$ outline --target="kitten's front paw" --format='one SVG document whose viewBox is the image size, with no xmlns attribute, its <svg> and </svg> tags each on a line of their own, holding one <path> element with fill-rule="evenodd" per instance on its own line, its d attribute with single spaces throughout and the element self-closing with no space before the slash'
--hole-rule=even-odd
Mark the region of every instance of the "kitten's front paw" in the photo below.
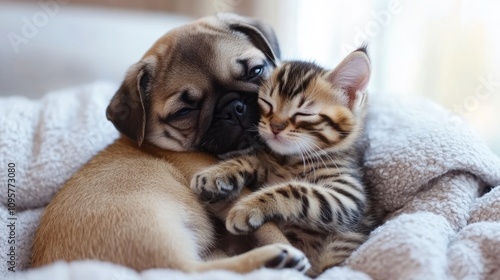
<svg viewBox="0 0 500 280">
<path fill-rule="evenodd" d="M 237 176 L 233 175 L 226 170 L 222 170 L 221 168 L 213 167 L 201 172 L 194 176 L 191 182 L 191 189 L 200 196 L 201 200 L 213 203 L 223 200 L 232 200 L 238 196 L 242 185 L 244 184 Z"/>
<path fill-rule="evenodd" d="M 259 227 L 263 224 L 265 220 L 265 216 L 263 212 L 257 207 L 253 207 L 248 205 L 238 203 L 230 210 L 226 219 L 226 227 L 228 231 L 236 235 L 241 235 L 246 234 L 253 231 Z"/>
</svg>

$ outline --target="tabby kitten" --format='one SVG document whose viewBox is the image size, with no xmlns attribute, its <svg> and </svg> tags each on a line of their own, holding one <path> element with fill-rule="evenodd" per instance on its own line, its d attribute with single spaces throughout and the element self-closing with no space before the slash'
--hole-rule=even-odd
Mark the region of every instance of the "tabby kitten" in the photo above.
<svg viewBox="0 0 500 280">
<path fill-rule="evenodd" d="M 239 156 L 221 163 L 194 176 L 191 187 L 201 195 L 214 201 L 236 199 L 244 185 L 255 191 L 249 195 L 238 199 L 227 215 L 226 227 L 233 234 L 246 234 L 255 230 L 268 221 L 276 222 L 291 244 L 305 252 L 312 265 L 309 275 L 316 275 L 333 266 L 341 264 L 366 238 L 372 223 L 368 209 L 369 204 L 363 183 L 356 143 L 362 131 L 367 107 L 366 89 L 370 75 L 370 61 L 363 47 L 348 55 L 333 71 L 328 71 L 312 63 L 297 61 L 286 62 L 274 71 L 271 77 L 262 87 L 259 93 L 259 104 L 262 112 L 257 132 L 265 145 L 250 154 Z"/>
</svg>

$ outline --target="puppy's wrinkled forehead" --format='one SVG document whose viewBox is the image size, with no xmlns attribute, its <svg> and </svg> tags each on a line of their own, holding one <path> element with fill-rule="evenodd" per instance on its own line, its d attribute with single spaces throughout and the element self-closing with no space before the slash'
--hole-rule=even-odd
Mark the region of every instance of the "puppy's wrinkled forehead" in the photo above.
<svg viewBox="0 0 500 280">
<path fill-rule="evenodd" d="M 245 91 L 258 91 L 258 84 L 248 83 L 245 77 L 249 70 L 258 65 L 266 65 L 267 61 L 263 52 L 253 46 L 249 40 L 244 35 L 237 32 L 231 32 L 227 30 L 196 26 L 194 30 L 179 30 L 171 33 L 163 40 L 164 44 L 159 44 L 146 55 L 154 55 L 158 61 L 156 81 L 160 83 L 165 93 L 174 93 L 179 91 L 178 87 L 187 86 L 194 87 L 201 91 L 213 91 L 218 92 L 222 90 Z"/>
</svg>

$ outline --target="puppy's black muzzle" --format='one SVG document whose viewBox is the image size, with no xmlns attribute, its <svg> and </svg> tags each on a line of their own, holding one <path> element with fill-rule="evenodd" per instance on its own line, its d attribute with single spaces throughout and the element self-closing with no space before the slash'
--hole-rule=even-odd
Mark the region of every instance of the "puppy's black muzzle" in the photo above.
<svg viewBox="0 0 500 280">
<path fill-rule="evenodd" d="M 218 102 L 216 106 L 213 120 L 211 125 L 200 148 L 205 151 L 218 155 L 237 150 L 241 150 L 249 147 L 254 141 L 257 131 L 256 126 L 259 116 L 257 97 L 257 93 L 241 92 L 230 92 L 223 95 Z"/>
</svg>

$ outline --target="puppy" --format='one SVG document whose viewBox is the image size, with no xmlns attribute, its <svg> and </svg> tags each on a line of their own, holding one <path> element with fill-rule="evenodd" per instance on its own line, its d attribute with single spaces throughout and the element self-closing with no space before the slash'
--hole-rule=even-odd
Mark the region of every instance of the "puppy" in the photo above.
<svg viewBox="0 0 500 280">
<path fill-rule="evenodd" d="M 107 117 L 122 134 L 121 138 L 98 154 L 69 179 L 46 208 L 35 236 L 32 254 L 32 266 L 37 267 L 58 260 L 96 259 L 120 264 L 139 270 L 154 268 L 170 268 L 190 272 L 196 272 L 214 269 L 224 269 L 243 273 L 262 267 L 294 267 L 302 271 L 309 263 L 301 252 L 286 244 L 267 245 L 233 257 L 217 258 L 213 223 L 204 204 L 188 189 L 192 175 L 215 163 L 215 159 L 207 154 L 220 155 L 247 148 L 253 135 L 248 130 L 258 120 L 257 103 L 257 92 L 262 80 L 267 78 L 279 57 L 279 49 L 275 35 L 269 27 L 252 20 L 228 14 L 222 14 L 199 20 L 191 24 L 172 30 L 157 41 L 138 63 L 132 66 L 107 109 Z"/>
</svg>

